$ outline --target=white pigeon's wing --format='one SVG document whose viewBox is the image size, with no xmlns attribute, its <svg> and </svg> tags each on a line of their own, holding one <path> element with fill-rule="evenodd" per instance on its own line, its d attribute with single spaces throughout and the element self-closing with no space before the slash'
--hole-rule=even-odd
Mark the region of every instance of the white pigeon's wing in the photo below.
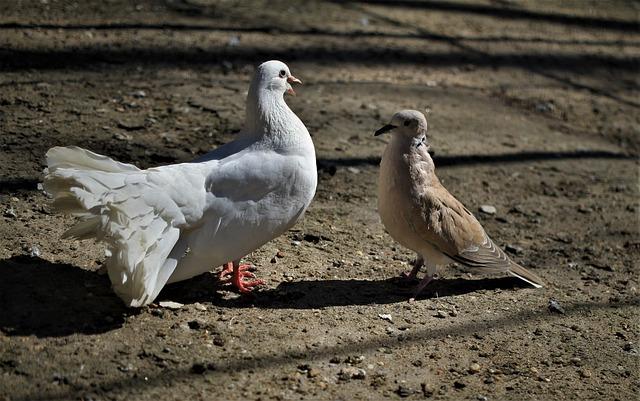
<svg viewBox="0 0 640 401">
<path fill-rule="evenodd" d="M 276 152 L 268 150 L 255 150 L 248 152 L 242 152 L 227 158 L 219 162 L 207 177 L 206 184 L 207 191 L 216 198 L 223 198 L 235 202 L 241 202 L 249 200 L 257 201 L 263 198 L 292 177 L 293 171 L 292 166 L 287 166 L 288 160 Z"/>
<path fill-rule="evenodd" d="M 153 301 L 175 268 L 178 260 L 185 251 L 187 244 L 180 242 L 181 231 L 200 218 L 205 203 L 204 178 L 197 165 L 179 165 L 142 171 L 130 165 L 123 164 L 79 148 L 53 148 L 47 154 L 48 171 L 45 170 L 44 189 L 53 196 L 53 206 L 62 212 L 73 214 L 79 218 L 79 222 L 64 234 L 65 237 L 84 239 L 94 237 L 107 243 L 107 265 L 110 278 L 115 291 L 127 305 L 135 307 L 145 305 Z"/>
<path fill-rule="evenodd" d="M 281 234 L 294 224 L 307 208 L 315 190 L 316 174 L 313 168 L 306 174 L 301 173 L 301 164 L 305 162 L 303 157 L 284 155 L 272 150 L 257 150 L 253 149 L 209 163 L 205 183 L 207 195 L 207 205 L 200 225 L 189 232 L 189 247 L 191 252 L 182 259 L 168 282 L 174 282 L 186 279 L 209 270 L 212 266 L 239 259 Z"/>
</svg>

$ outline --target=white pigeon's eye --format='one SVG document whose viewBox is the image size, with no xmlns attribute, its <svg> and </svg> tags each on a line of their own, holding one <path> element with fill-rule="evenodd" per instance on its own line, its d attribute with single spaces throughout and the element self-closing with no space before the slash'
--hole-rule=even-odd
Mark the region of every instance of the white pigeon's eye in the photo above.
<svg viewBox="0 0 640 401">
<path fill-rule="evenodd" d="M 284 70 L 280 70 L 279 75 L 280 77 L 284 78 L 286 75 L 286 71 Z"/>
<path fill-rule="evenodd" d="M 408 120 L 404 122 L 404 126 L 409 126 L 410 124 L 410 120 L 409 122 Z"/>
</svg>

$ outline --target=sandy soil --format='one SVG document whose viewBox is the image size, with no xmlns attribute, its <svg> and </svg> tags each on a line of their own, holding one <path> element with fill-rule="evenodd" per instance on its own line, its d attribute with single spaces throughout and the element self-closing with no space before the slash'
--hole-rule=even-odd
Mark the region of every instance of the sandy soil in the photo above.
<svg viewBox="0 0 640 401">
<path fill-rule="evenodd" d="M 502 400 L 635 399 L 640 391 L 639 299 L 640 219 L 639 9 L 637 2 L 417 1 L 332 2 L 161 0 L 41 1 L 0 3 L 0 400 L 356 400 L 399 399 Z M 144 167 L 189 160 L 231 139 L 242 123 L 245 94 L 253 66 L 272 57 L 284 60 L 305 83 L 288 102 L 312 132 L 318 153 L 319 185 L 314 204 L 295 229 L 247 257 L 267 284 L 252 296 L 241 296 L 218 284 L 213 273 L 167 287 L 157 300 L 184 303 L 177 311 L 156 306 L 127 310 L 112 292 L 107 277 L 97 273 L 104 258 L 99 244 L 58 239 L 73 219 L 53 214 L 38 187 L 44 152 L 53 145 L 77 145 Z M 371 134 L 401 108 L 427 109 L 438 171 L 445 185 L 474 212 L 484 203 L 497 207 L 496 215 L 476 214 L 492 237 L 516 260 L 547 280 L 548 287 L 537 291 L 512 278 L 473 276 L 453 266 L 414 303 L 406 302 L 412 291 L 397 278 L 413 258 L 385 233 L 376 211 L 376 181 L 379 157 L 387 141 Z M 563 310 L 549 310 L 550 299 L 557 301 Z"/>
</svg>

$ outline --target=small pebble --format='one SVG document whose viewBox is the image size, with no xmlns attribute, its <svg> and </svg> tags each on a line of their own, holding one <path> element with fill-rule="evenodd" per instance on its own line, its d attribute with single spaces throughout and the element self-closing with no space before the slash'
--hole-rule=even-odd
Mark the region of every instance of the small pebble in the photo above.
<svg viewBox="0 0 640 401">
<path fill-rule="evenodd" d="M 434 385 L 430 383 L 422 383 L 421 386 L 422 391 L 424 396 L 427 397 L 429 397 L 434 394 L 435 390 L 436 390 Z"/>
<path fill-rule="evenodd" d="M 442 310 L 438 310 L 436 313 L 435 317 L 441 318 L 445 318 L 449 315 L 444 311 Z"/>
<path fill-rule="evenodd" d="M 143 90 L 136 90 L 138 91 L 134 91 L 131 95 L 136 98 L 143 98 L 147 96 L 146 92 Z"/>
<path fill-rule="evenodd" d="M 497 210 L 494 206 L 490 205 L 481 205 L 479 209 L 480 211 L 481 212 L 488 215 L 495 215 L 497 211 Z"/>
<path fill-rule="evenodd" d="M 159 306 L 165 308 L 173 310 L 181 309 L 184 305 L 178 302 L 170 301 L 161 301 L 160 303 L 159 301 Z"/>
<path fill-rule="evenodd" d="M 414 390 L 408 387 L 400 385 L 396 391 L 396 394 L 403 398 L 408 397 L 414 393 Z"/>
<path fill-rule="evenodd" d="M 481 366 L 477 363 L 473 363 L 469 366 L 469 370 L 468 368 L 469 373 L 474 374 L 480 372 L 481 368 Z"/>
<path fill-rule="evenodd" d="M 163 317 L 164 315 L 164 311 L 161 309 L 151 309 L 150 313 L 154 316 L 159 317 Z"/>
<path fill-rule="evenodd" d="M 505 246 L 505 250 L 510 253 L 517 255 L 521 255 L 524 251 L 525 250 L 521 247 L 516 245 L 513 245 L 509 244 Z"/>
<path fill-rule="evenodd" d="M 582 206 L 579 206 L 577 210 L 581 213 L 586 214 L 592 213 L 594 211 L 592 208 L 581 205 Z"/>
<path fill-rule="evenodd" d="M 389 314 L 378 314 L 378 317 L 383 320 L 385 320 L 389 322 L 393 323 L 393 320 L 391 315 Z"/>
<path fill-rule="evenodd" d="M 589 370 L 583 369 L 579 371 L 580 376 L 583 378 L 589 378 L 593 375 L 592 374 Z"/>
<path fill-rule="evenodd" d="M 548 300 L 548 308 L 550 312 L 554 313 L 565 314 L 565 310 L 564 309 L 557 300 L 553 299 Z"/>
<path fill-rule="evenodd" d="M 343 361 L 346 363 L 352 365 L 356 365 L 362 363 L 365 359 L 366 358 L 362 355 L 358 355 L 360 356 L 349 356 Z"/>
<path fill-rule="evenodd" d="M 33 257 L 39 257 L 41 254 L 40 249 L 35 245 L 33 245 L 30 250 L 30 256 Z"/>
<path fill-rule="evenodd" d="M 363 368 L 350 367 L 342 368 L 338 374 L 338 378 L 341 380 L 346 381 L 354 379 L 355 380 L 362 380 L 366 378 L 366 372 Z"/>
</svg>

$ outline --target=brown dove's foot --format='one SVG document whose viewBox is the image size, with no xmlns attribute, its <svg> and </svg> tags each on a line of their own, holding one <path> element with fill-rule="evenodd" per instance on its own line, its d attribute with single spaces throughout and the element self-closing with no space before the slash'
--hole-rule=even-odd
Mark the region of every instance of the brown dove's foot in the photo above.
<svg viewBox="0 0 640 401">
<path fill-rule="evenodd" d="M 237 288 L 240 293 L 248 293 L 252 291 L 252 287 L 265 284 L 263 280 L 243 281 L 244 277 L 255 278 L 255 274 L 249 271 L 253 267 L 248 264 L 239 264 L 239 262 L 228 262 L 225 266 L 223 270 L 219 275 L 220 279 L 223 283 L 232 283 Z M 228 277 L 230 275 L 233 277 Z"/>
<path fill-rule="evenodd" d="M 415 300 L 419 294 L 430 282 L 434 281 L 438 277 L 435 275 L 426 275 L 422 280 L 417 286 L 413 296 L 409 299 L 409 303 L 410 302 L 416 301 Z"/>
<path fill-rule="evenodd" d="M 402 277 L 408 282 L 415 281 L 417 277 L 417 275 L 421 268 L 424 264 L 424 260 L 421 256 L 417 256 L 416 259 L 413 264 L 413 269 L 409 272 L 405 272 L 401 273 L 401 277 Z"/>
</svg>

